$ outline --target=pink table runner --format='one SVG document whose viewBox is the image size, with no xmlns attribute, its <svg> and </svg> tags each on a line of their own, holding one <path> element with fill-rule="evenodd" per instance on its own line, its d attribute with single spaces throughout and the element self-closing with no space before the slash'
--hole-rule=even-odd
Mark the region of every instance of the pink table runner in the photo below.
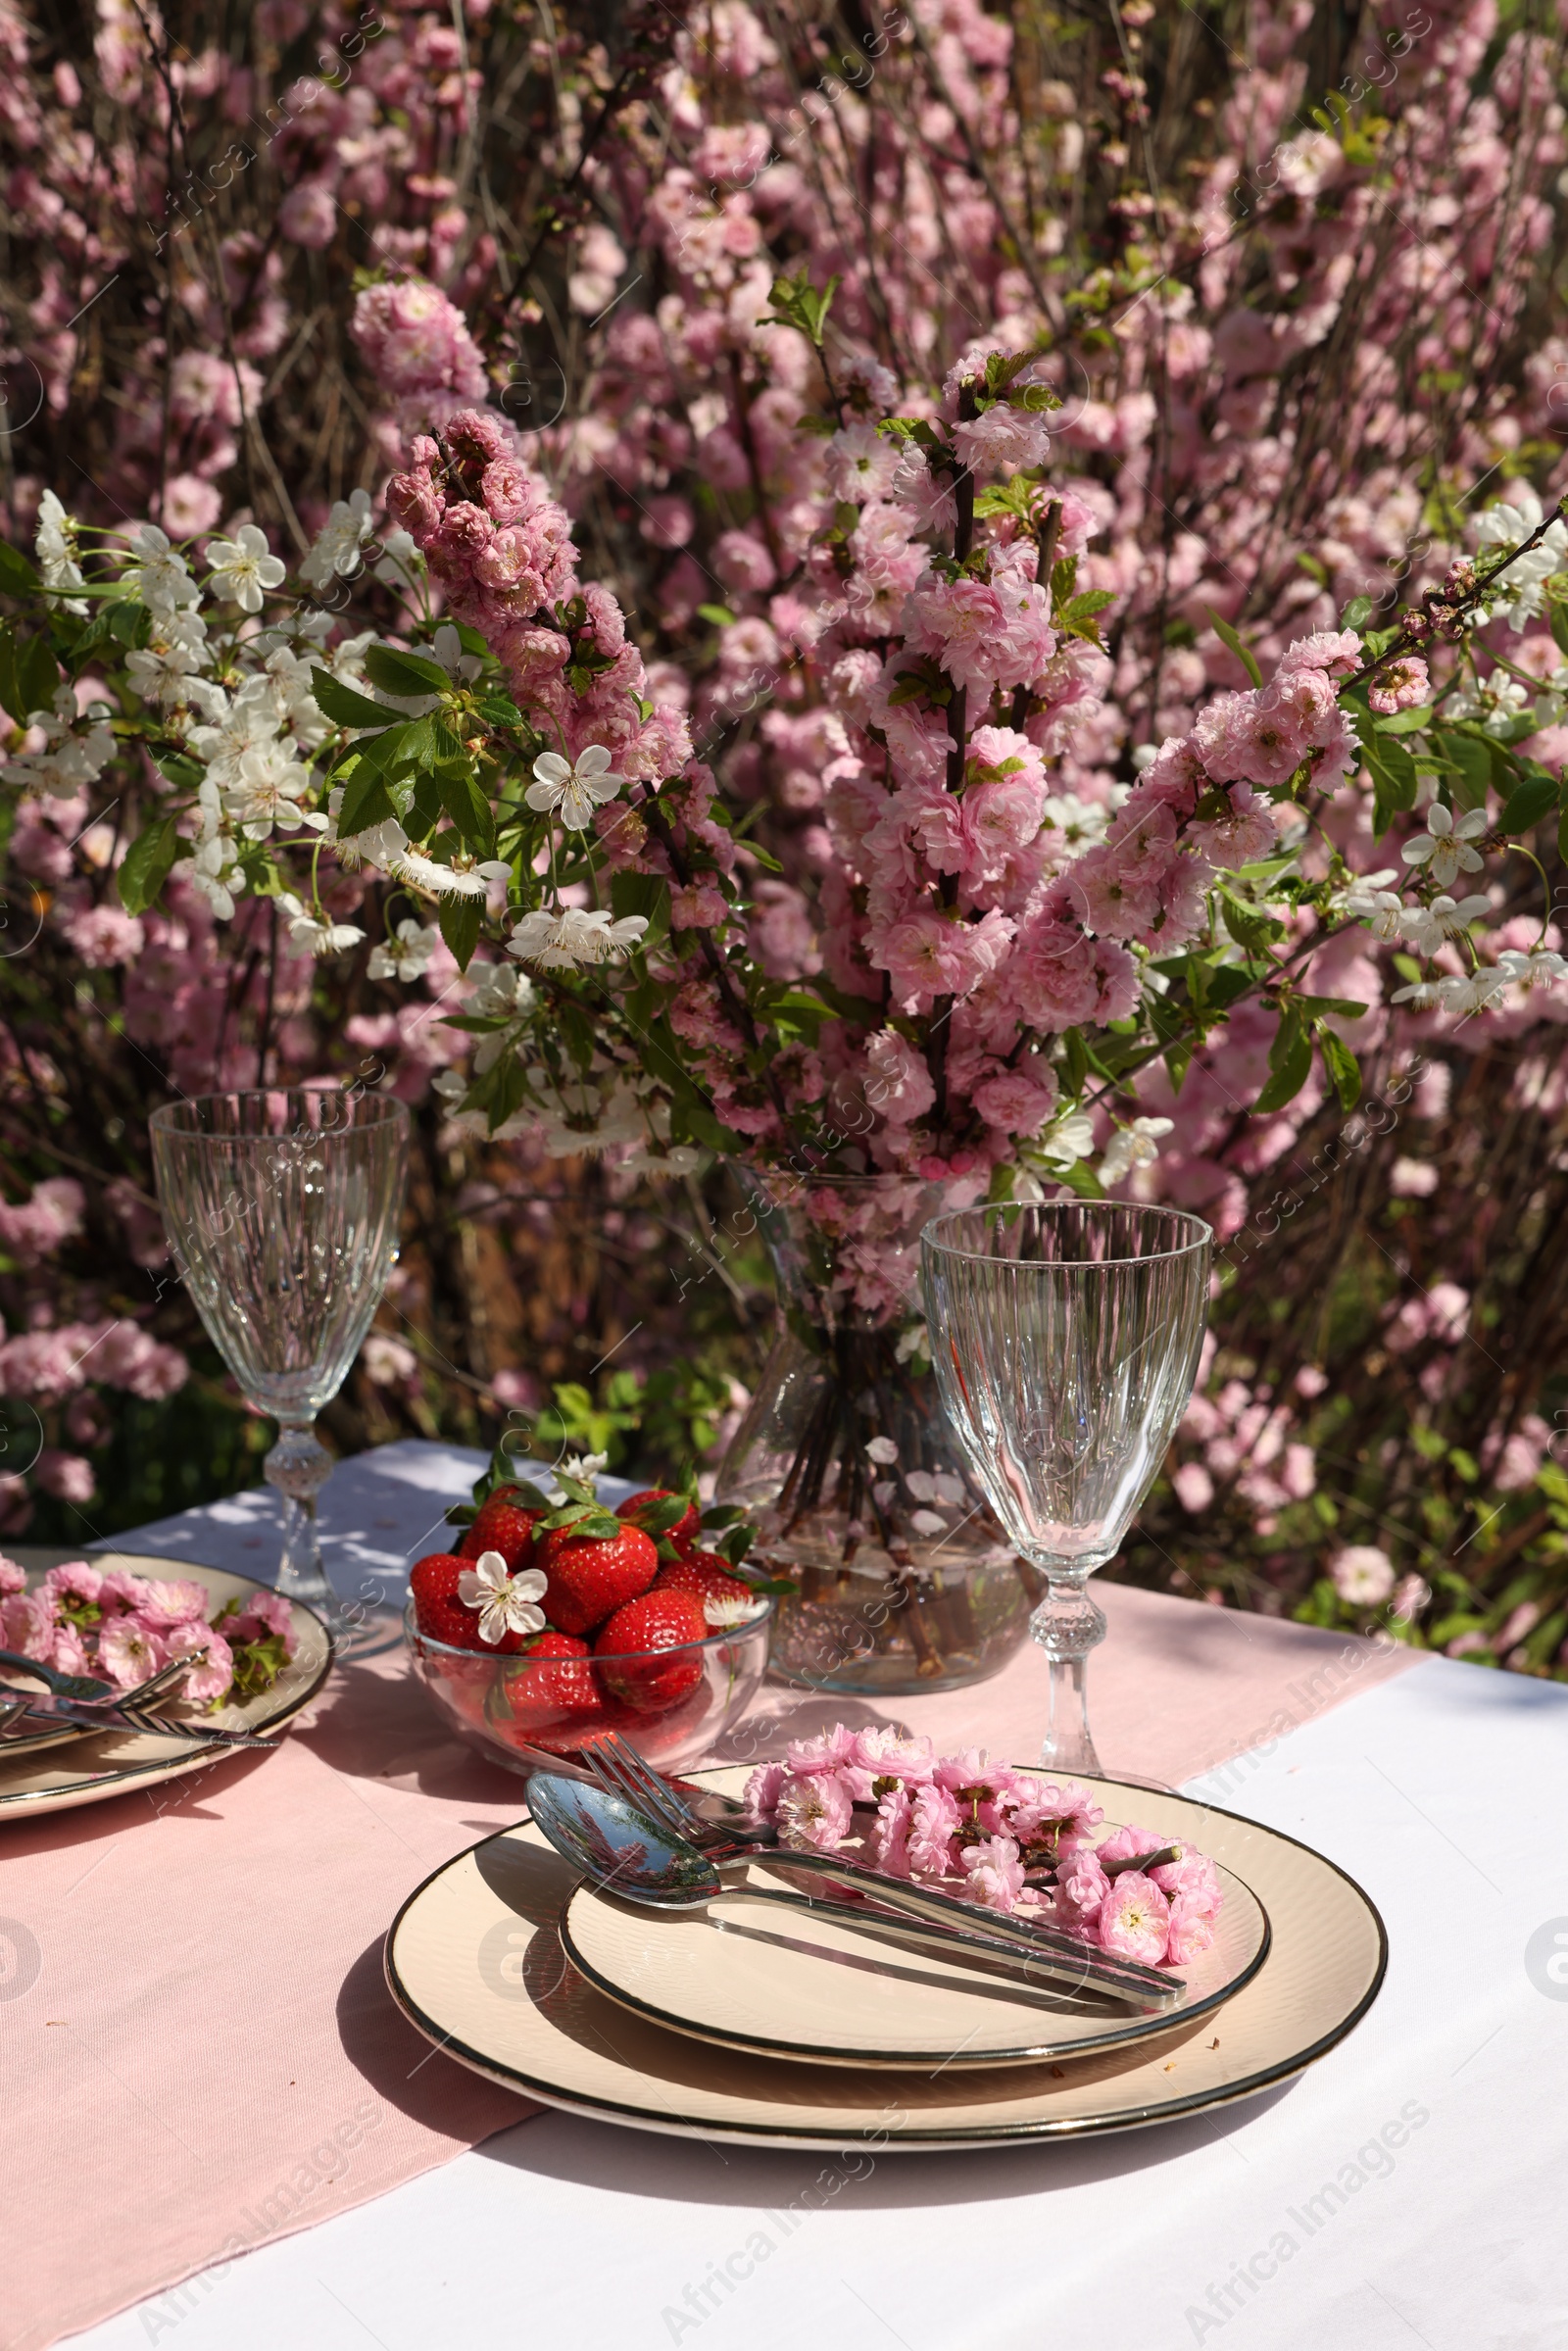
<svg viewBox="0 0 1568 2351">
<path fill-rule="evenodd" d="M 32 2351 L 259 2244 L 384 2193 L 531 2111 L 428 2047 L 393 2009 L 381 1977 L 381 1937 L 403 1898 L 443 1861 L 519 1815 L 521 1784 L 452 1741 L 396 1655 L 343 1667 L 277 1753 L 228 1759 L 182 1781 L 83 1810 L 0 1825 L 0 1984 L 8 2248 L 0 2274 L 0 2327 L 7 2351 Z M 1274 1738 L 1412 1661 L 1405 1651 L 1124 1589 L 1101 1587 L 1112 1633 L 1091 1667 L 1097 1735 L 1106 1765 L 1177 1783 Z M 1031 1646 L 999 1678 L 963 1691 L 877 1707 L 769 1688 L 735 1745 L 750 1760 L 828 1720 L 903 1720 L 948 1746 L 976 1742 L 1022 1760 L 1039 1753 L 1045 1664 Z M 1245 1773 L 1215 1798 L 1245 1811 Z"/>
</svg>

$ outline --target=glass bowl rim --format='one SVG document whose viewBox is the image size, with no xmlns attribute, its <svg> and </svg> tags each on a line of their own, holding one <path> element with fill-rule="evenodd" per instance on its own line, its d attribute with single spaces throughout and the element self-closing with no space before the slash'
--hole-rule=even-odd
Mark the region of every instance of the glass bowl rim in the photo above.
<svg viewBox="0 0 1568 2351">
<path fill-rule="evenodd" d="M 599 1657 L 591 1647 L 585 1658 L 530 1658 L 520 1652 L 496 1649 L 474 1650 L 453 1646 L 417 1628 L 415 1598 L 411 1592 L 403 1615 L 405 1635 L 443 1657 L 510 1665 L 536 1664 L 540 1666 L 592 1663 L 620 1666 L 690 1655 L 723 1641 L 733 1641 L 768 1625 L 776 1609 L 773 1595 L 759 1593 L 762 1608 L 739 1625 L 715 1630 L 701 1641 L 679 1643 L 652 1651 L 617 1651 Z"/>
<path fill-rule="evenodd" d="M 1087 1201 L 1075 1200 L 1044 1202 L 1006 1201 L 976 1202 L 970 1207 L 944 1211 L 921 1228 L 921 1249 L 971 1262 L 1007 1264 L 1039 1270 L 1079 1273 L 1100 1272 L 1189 1257 L 1213 1245 L 1214 1229 L 1192 1211 L 1137 1201 Z M 987 1250 L 960 1248 L 939 1235 L 938 1228 L 962 1218 L 1011 1210 L 1016 1212 L 1064 1210 L 1102 1206 L 1160 1218 L 1194 1229 L 1192 1237 L 1175 1248 L 1149 1251 L 1141 1255 L 1080 1260 L 1064 1259 L 1015 1259 L 997 1257 Z"/>
<path fill-rule="evenodd" d="M 380 1093 L 355 1092 L 350 1086 L 304 1086 L 218 1089 L 161 1105 L 149 1114 L 148 1128 L 162 1140 L 238 1146 L 288 1141 L 298 1128 L 226 1131 L 186 1123 L 185 1116 L 214 1102 L 242 1102 L 295 1097 L 307 1100 L 352 1101 L 365 1115 L 348 1122 L 309 1130 L 313 1140 L 328 1141 L 386 1127 L 409 1127 L 408 1106 L 397 1097 Z"/>
</svg>

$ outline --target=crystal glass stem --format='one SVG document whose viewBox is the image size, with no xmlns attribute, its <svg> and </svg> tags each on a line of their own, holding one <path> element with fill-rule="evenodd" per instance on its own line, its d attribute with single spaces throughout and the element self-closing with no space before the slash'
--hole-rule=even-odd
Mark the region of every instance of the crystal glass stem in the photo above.
<svg viewBox="0 0 1568 2351">
<path fill-rule="evenodd" d="M 1046 1652 L 1050 1669 L 1048 1726 L 1040 1756 L 1045 1766 L 1066 1773 L 1104 1776 L 1089 1727 L 1086 1679 L 1088 1654 L 1106 1637 L 1107 1619 L 1087 1591 L 1087 1567 L 1074 1573 L 1041 1562 L 1050 1580 L 1048 1593 L 1030 1618 L 1031 1633 Z"/>
<path fill-rule="evenodd" d="M 337 1602 L 322 1564 L 317 1521 L 317 1497 L 332 1467 L 332 1457 L 315 1437 L 313 1421 L 280 1424 L 278 1439 L 265 1459 L 264 1477 L 283 1497 L 284 1538 L 276 1589 L 285 1594 L 330 1613 Z"/>
</svg>

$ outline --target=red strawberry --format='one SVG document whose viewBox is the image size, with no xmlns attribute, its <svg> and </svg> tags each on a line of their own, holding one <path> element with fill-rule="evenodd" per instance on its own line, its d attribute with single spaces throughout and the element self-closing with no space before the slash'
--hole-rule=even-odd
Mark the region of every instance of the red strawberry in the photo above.
<svg viewBox="0 0 1568 2351">
<path fill-rule="evenodd" d="M 663 1530 L 663 1536 L 683 1557 L 687 1555 L 700 1537 L 700 1517 L 696 1504 L 689 1502 L 683 1516 L 671 1527 Z M 668 1490 L 648 1490 L 629 1496 L 616 1507 L 616 1516 L 636 1521 L 642 1508 L 648 1504 L 682 1498 Z"/>
<path fill-rule="evenodd" d="M 418 1560 L 411 1572 L 411 1587 L 415 1600 L 416 1621 L 420 1631 L 449 1645 L 475 1650 L 479 1648 L 477 1613 L 465 1607 L 458 1596 L 458 1578 L 470 1563 L 455 1554 L 434 1553 Z"/>
<path fill-rule="evenodd" d="M 552 1625 L 561 1631 L 579 1636 L 590 1633 L 623 1603 L 647 1592 L 661 1565 L 655 1542 L 639 1529 L 628 1525 L 614 1539 L 576 1539 L 570 1526 L 548 1530 L 540 1541 L 537 1562 L 549 1579 L 543 1604 Z"/>
<path fill-rule="evenodd" d="M 521 1664 L 508 1671 L 506 1692 L 512 1728 L 521 1740 L 536 1742 L 553 1732 L 552 1746 L 565 1744 L 564 1734 L 569 1728 L 573 1742 L 592 1730 L 603 1727 L 604 1700 L 586 1641 L 549 1629 L 527 1641 Z"/>
<path fill-rule="evenodd" d="M 515 1574 L 531 1565 L 535 1525 L 542 1512 L 525 1510 L 492 1497 L 487 1500 L 458 1545 L 459 1556 L 474 1561 L 488 1548 L 500 1552 L 510 1573 Z"/>
<path fill-rule="evenodd" d="M 471 1569 L 471 1559 L 453 1554 L 435 1552 L 416 1562 L 411 1573 L 411 1586 L 415 1598 L 416 1623 L 422 1632 L 445 1644 L 488 1655 L 514 1653 L 521 1645 L 523 1637 L 508 1631 L 495 1644 L 484 1641 L 479 1632 L 479 1611 L 467 1606 L 459 1596 L 459 1577 Z"/>
<path fill-rule="evenodd" d="M 595 1642 L 595 1656 L 606 1661 L 601 1668 L 606 1687 L 639 1714 L 659 1713 L 679 1703 L 698 1687 L 704 1677 L 701 1657 L 683 1652 L 659 1663 L 650 1653 L 667 1650 L 684 1651 L 689 1644 L 708 1639 L 710 1632 L 699 1597 L 673 1589 L 649 1592 L 616 1609 Z M 609 1662 L 618 1656 L 627 1658 L 622 1666 Z"/>
<path fill-rule="evenodd" d="M 701 1603 L 710 1599 L 751 1604 L 755 1596 L 750 1586 L 734 1574 L 728 1561 L 718 1554 L 697 1549 L 677 1561 L 663 1565 L 655 1581 L 654 1591 L 680 1591 L 692 1593 Z"/>
</svg>

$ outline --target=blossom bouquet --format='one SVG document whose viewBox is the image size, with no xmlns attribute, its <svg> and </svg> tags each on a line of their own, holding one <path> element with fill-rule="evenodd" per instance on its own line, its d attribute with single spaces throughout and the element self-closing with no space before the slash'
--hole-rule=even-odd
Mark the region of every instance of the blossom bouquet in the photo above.
<svg viewBox="0 0 1568 2351">
<path fill-rule="evenodd" d="M 129 843 L 116 872 L 121 917 L 132 923 L 168 890 L 195 893 L 223 921 L 245 897 L 270 899 L 294 943 L 326 959 L 366 947 L 381 971 L 416 974 L 440 940 L 468 985 L 447 1023 L 471 1041 L 471 1068 L 438 1080 L 460 1131 L 546 1137 L 652 1175 L 683 1175 L 715 1151 L 747 1170 L 778 1255 L 809 1267 L 790 1305 L 790 1354 L 779 1355 L 733 1460 L 776 1565 L 800 1555 L 814 1576 L 872 1576 L 916 1679 L 974 1679 L 1021 1638 L 1025 1589 L 978 1607 L 940 1592 L 940 1555 L 954 1544 L 960 1577 L 998 1544 L 948 1454 L 908 1299 L 912 1234 L 933 1206 L 1118 1186 L 1152 1159 L 1168 1122 L 1139 1109 L 1138 1078 L 1160 1061 L 1174 1090 L 1209 1036 L 1245 1004 L 1268 1021 L 1267 1069 L 1251 1109 L 1278 1114 L 1320 1070 L 1347 1112 L 1362 1080 L 1345 1030 L 1366 1007 L 1315 985 L 1311 964 L 1335 932 L 1361 923 L 1419 958 L 1396 1000 L 1460 1018 L 1562 975 L 1547 946 L 1489 948 L 1468 877 L 1561 814 L 1561 786 L 1492 722 L 1470 632 L 1529 602 L 1568 637 L 1563 523 L 1500 508 L 1483 551 L 1379 630 L 1364 600 L 1288 648 L 1269 681 L 1229 622 L 1214 623 L 1253 681 L 1138 759 L 1138 780 L 1092 802 L 1052 788 L 1075 716 L 1107 680 L 1100 630 L 1114 593 L 1079 585 L 1097 513 L 1053 467 L 1050 355 L 978 347 L 917 401 L 831 317 L 834 286 L 778 278 L 759 323 L 795 410 L 788 584 L 771 602 L 814 712 L 829 840 L 821 969 L 808 981 L 774 978 L 752 926 L 766 853 L 742 843 L 670 677 L 652 675 L 612 592 L 582 577 L 570 524 L 500 414 L 427 384 L 406 466 L 389 480 L 378 579 L 404 599 L 398 634 L 350 629 L 312 596 L 283 596 L 285 568 L 253 523 L 184 549 L 152 524 L 90 534 L 45 497 L 36 557 L 0 551 L 0 582 L 20 611 L 0 644 L 0 701 L 33 731 L 4 774 L 24 805 L 112 794 Z M 465 330 L 439 296 L 383 283 L 359 297 L 367 347 L 443 326 L 448 378 Z M 305 590 L 357 567 L 369 514 L 346 503 L 302 568 Z M 807 1678 L 855 1677 L 856 1656 L 799 1659 Z M 1394 830 L 1399 864 L 1365 871 L 1365 852 Z"/>
<path fill-rule="evenodd" d="M 760 1765 L 746 1786 L 747 1809 L 777 1826 L 781 1847 L 831 1852 L 859 1837 L 869 1863 L 891 1876 L 932 1883 L 985 1908 L 1030 1918 L 1109 1953 L 1148 1965 L 1187 1966 L 1211 1946 L 1224 1896 L 1213 1862 L 1128 1823 L 1096 1839 L 1105 1816 L 1084 1788 L 988 1761 L 982 1749 L 938 1756 L 931 1740 L 877 1728 L 858 1731 L 841 1724 L 814 1738 L 790 1744 L 784 1761 Z"/>
<path fill-rule="evenodd" d="M 209 1620 L 210 1592 L 200 1583 L 189 1579 L 152 1580 L 122 1569 L 100 1569 L 84 1559 L 50 1569 L 30 1591 L 24 1569 L 0 1557 L 0 1635 L 9 1650 L 72 1675 L 97 1674 L 121 1690 L 131 1690 L 182 1655 L 203 1652 L 178 1682 L 173 1694 L 208 1711 L 256 1696 L 270 1687 L 294 1653 L 296 1642 L 290 1603 L 276 1593 L 261 1590 L 229 1600 Z"/>
</svg>

